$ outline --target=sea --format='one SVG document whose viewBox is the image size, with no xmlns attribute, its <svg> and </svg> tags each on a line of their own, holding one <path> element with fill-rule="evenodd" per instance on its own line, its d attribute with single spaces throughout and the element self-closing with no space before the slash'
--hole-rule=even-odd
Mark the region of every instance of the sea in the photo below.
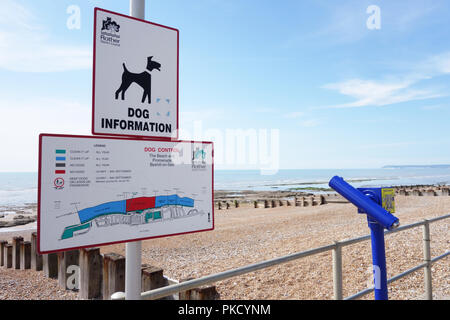
<svg viewBox="0 0 450 320">
<path fill-rule="evenodd" d="M 330 191 L 327 182 L 335 175 L 342 177 L 355 187 L 384 187 L 404 185 L 427 185 L 431 184 L 450 185 L 450 166 L 445 167 L 411 167 L 368 169 L 303 169 L 281 170 L 272 175 L 261 175 L 260 170 L 214 170 L 214 190 L 240 191 L 247 190 L 262 191 L 293 190 L 317 193 Z M 38 176 L 37 172 L 0 172 L 0 207 L 14 207 L 28 204 L 37 203 L 37 192 Z"/>
</svg>

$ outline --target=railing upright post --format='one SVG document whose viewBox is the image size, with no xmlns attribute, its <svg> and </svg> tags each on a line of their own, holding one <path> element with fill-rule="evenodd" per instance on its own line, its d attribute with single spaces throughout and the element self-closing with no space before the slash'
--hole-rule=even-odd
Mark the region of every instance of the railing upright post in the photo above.
<svg viewBox="0 0 450 320">
<path fill-rule="evenodd" d="M 426 300 L 432 300 L 432 285 L 431 264 L 431 260 L 430 235 L 430 231 L 429 224 L 428 220 L 425 220 L 425 222 L 423 226 L 423 251 L 424 261 L 428 265 L 424 267 L 425 297 Z"/>
<path fill-rule="evenodd" d="M 339 242 L 335 241 L 335 247 L 332 251 L 333 269 L 333 282 L 334 300 L 341 300 L 343 299 L 342 278 L 342 247 Z"/>
</svg>

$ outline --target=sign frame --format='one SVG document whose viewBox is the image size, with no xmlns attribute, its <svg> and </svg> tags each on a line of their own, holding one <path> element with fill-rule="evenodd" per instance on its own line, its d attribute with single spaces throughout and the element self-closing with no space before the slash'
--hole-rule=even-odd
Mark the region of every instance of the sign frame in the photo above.
<svg viewBox="0 0 450 320">
<path fill-rule="evenodd" d="M 118 244 L 152 239 L 161 238 L 207 231 L 211 231 L 215 229 L 214 196 L 214 146 L 213 142 L 209 141 L 178 140 L 156 139 L 142 138 L 142 137 L 133 139 L 128 137 L 116 137 L 94 136 L 75 135 L 65 134 L 57 134 L 41 133 L 39 137 L 38 175 L 38 183 L 37 216 L 37 250 L 39 254 L 46 254 L 80 249 Z M 42 194 L 41 190 L 42 176 L 42 137 L 78 138 L 87 139 L 121 140 L 126 141 L 134 141 L 163 142 L 184 143 L 207 144 L 211 144 L 211 167 L 212 173 L 211 190 L 212 194 L 211 198 L 212 204 L 211 221 L 212 223 L 211 228 L 177 233 L 154 236 L 123 240 L 100 243 L 64 248 L 55 250 L 41 251 L 41 198 Z"/>
<path fill-rule="evenodd" d="M 179 139 L 179 60 L 179 30 L 175 28 L 156 23 L 141 19 L 135 17 L 112 11 L 97 7 L 94 8 L 93 41 L 93 60 L 92 83 L 92 113 L 91 132 L 93 135 L 106 136 L 123 136 L 135 138 L 162 139 L 166 141 L 169 140 L 175 140 Z M 176 89 L 176 133 L 172 136 L 168 137 L 145 135 L 122 134 L 118 133 L 113 133 L 95 132 L 95 92 L 96 74 L 96 59 L 97 55 L 96 51 L 97 39 L 97 12 L 100 11 L 111 14 L 117 15 L 124 18 L 141 22 L 155 26 L 165 28 L 171 30 L 176 31 L 177 35 L 177 64 L 176 68 L 177 72 Z"/>
</svg>

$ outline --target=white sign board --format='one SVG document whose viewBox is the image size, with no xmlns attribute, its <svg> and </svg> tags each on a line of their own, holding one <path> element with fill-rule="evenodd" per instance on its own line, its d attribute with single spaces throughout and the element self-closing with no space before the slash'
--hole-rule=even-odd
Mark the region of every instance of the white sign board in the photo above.
<svg viewBox="0 0 450 320">
<path fill-rule="evenodd" d="M 139 136 L 178 139 L 178 81 L 179 59 L 179 30 L 95 7 L 94 18 L 93 106 L 92 129 L 92 134 Z"/>
<path fill-rule="evenodd" d="M 41 134 L 39 152 L 38 223 L 38 251 L 44 253 L 102 245 L 121 242 L 210 230 L 214 229 L 213 194 L 213 146 L 211 142 L 175 141 L 163 141 L 144 139 L 107 138 L 103 137 Z"/>
</svg>

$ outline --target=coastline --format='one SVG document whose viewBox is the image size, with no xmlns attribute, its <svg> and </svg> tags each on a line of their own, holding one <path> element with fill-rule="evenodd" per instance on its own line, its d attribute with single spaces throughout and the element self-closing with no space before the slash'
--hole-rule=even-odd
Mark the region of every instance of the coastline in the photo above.
<svg viewBox="0 0 450 320">
<path fill-rule="evenodd" d="M 300 190 L 262 190 L 258 191 L 252 190 L 214 190 L 214 201 L 216 209 L 219 209 L 240 206 L 248 206 L 256 208 L 263 205 L 259 202 L 278 200 L 280 201 L 277 206 L 290 205 L 295 206 L 298 199 L 313 199 L 321 204 L 347 201 L 333 190 L 328 188 L 301 187 Z M 0 206 L 0 233 L 10 233 L 19 232 L 36 231 L 37 219 L 37 203 L 25 203 L 17 205 L 12 204 Z M 449 188 L 447 185 L 435 184 L 430 185 L 419 185 L 393 186 L 397 195 L 415 195 L 422 196 L 431 195 L 436 196 L 444 194 L 445 190 Z"/>
</svg>

